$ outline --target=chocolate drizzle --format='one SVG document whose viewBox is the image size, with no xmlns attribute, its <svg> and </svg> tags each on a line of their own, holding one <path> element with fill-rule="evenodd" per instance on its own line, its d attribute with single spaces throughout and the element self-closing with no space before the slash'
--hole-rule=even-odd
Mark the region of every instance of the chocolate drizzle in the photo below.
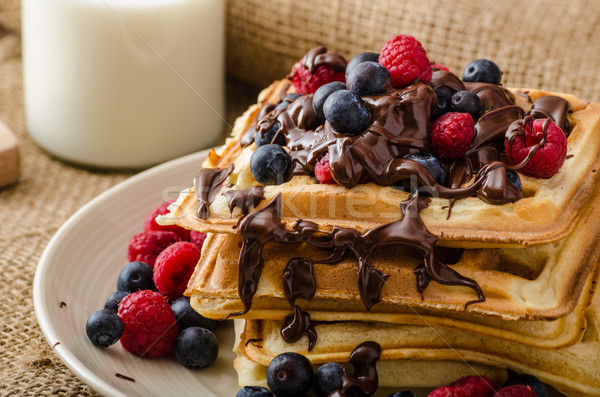
<svg viewBox="0 0 600 397">
<path fill-rule="evenodd" d="M 342 377 L 342 389 L 334 391 L 328 397 L 372 396 L 377 390 L 379 384 L 376 363 L 379 359 L 381 354 L 381 346 L 377 343 L 372 341 L 368 341 L 362 343 L 355 348 L 351 354 L 349 361 L 354 366 L 354 371 L 352 375 L 345 373 Z"/>
<path fill-rule="evenodd" d="M 231 214 L 235 208 L 240 208 L 242 216 L 246 216 L 249 212 L 251 208 L 256 207 L 264 198 L 264 186 L 256 186 L 251 188 L 242 190 L 229 190 L 225 192 L 225 195 Z"/>
<path fill-rule="evenodd" d="M 346 62 L 344 58 L 336 52 L 330 51 L 325 46 L 318 46 L 308 51 L 302 59 L 302 65 L 313 74 L 316 70 L 318 66 L 325 65 L 335 72 L 344 72 L 346 67 Z"/>
<path fill-rule="evenodd" d="M 199 204 L 198 212 L 197 214 L 200 219 L 208 219 L 208 210 L 210 205 L 214 200 L 219 192 L 223 184 L 229 175 L 233 170 L 233 165 L 231 165 L 225 169 L 213 169 L 207 168 L 201 169 L 195 179 L 196 193 Z"/>
<path fill-rule="evenodd" d="M 295 342 L 301 338 L 304 333 L 306 333 L 308 337 L 309 343 L 308 351 L 312 350 L 316 344 L 317 338 L 317 334 L 313 324 L 308 313 L 302 311 L 298 306 L 293 306 L 294 309 L 293 313 L 285 317 L 280 333 L 284 341 L 291 343 Z"/>
</svg>

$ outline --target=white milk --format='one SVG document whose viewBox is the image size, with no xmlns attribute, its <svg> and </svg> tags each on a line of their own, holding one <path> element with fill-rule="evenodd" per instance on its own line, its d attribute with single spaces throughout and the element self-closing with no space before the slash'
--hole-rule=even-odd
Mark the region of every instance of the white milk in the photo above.
<svg viewBox="0 0 600 397">
<path fill-rule="evenodd" d="M 224 0 L 22 0 L 23 28 L 24 96 L 28 131 L 41 147 L 63 159 L 91 166 L 118 168 L 141 168 L 180 156 L 217 143 L 223 131 L 224 87 Z"/>
</svg>

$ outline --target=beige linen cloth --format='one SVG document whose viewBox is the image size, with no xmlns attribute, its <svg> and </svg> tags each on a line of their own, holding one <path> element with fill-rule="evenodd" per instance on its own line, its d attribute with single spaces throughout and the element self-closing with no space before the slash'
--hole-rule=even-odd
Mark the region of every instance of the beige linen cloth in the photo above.
<svg viewBox="0 0 600 397">
<path fill-rule="evenodd" d="M 422 42 L 432 60 L 446 65 L 459 74 L 467 63 L 476 58 L 494 59 L 504 72 L 504 85 L 571 92 L 587 100 L 600 101 L 600 1 L 486 0 L 363 0 L 227 0 L 227 62 L 228 82 L 226 118 L 229 122 L 254 100 L 259 88 L 287 74 L 292 64 L 314 45 L 325 45 L 349 58 L 360 51 L 378 51 L 388 38 L 399 33 L 412 34 Z M 42 335 L 36 320 L 32 299 L 32 284 L 37 262 L 46 244 L 59 227 L 80 207 L 105 190 L 131 176 L 134 172 L 112 172 L 92 171 L 65 164 L 47 155 L 29 138 L 24 118 L 20 42 L 20 0 L 0 0 L 0 117 L 20 138 L 21 174 L 19 183 L 0 190 L 0 395 L 94 395 L 93 391 L 62 364 Z"/>
</svg>

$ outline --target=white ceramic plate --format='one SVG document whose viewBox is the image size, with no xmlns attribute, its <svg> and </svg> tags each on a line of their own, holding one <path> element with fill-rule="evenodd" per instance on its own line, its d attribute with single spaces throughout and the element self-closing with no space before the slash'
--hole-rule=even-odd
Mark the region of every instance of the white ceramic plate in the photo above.
<svg viewBox="0 0 600 397">
<path fill-rule="evenodd" d="M 100 195 L 76 212 L 58 231 L 46 247 L 36 270 L 33 295 L 38 322 L 50 345 L 66 365 L 85 382 L 101 394 L 111 396 L 189 395 L 204 396 L 234 396 L 238 390 L 237 377 L 232 365 L 234 355 L 232 351 L 233 339 L 232 326 L 222 324 L 216 333 L 221 344 L 218 359 L 211 367 L 200 370 L 188 370 L 171 357 L 154 360 L 139 358 L 125 351 L 118 343 L 106 349 L 94 347 L 85 334 L 85 323 L 91 313 L 102 308 L 109 293 L 115 290 L 118 274 L 126 263 L 127 242 L 131 236 L 142 231 L 145 215 L 161 202 L 176 198 L 179 190 L 190 185 L 207 153 L 203 151 L 171 161 L 136 175 Z M 134 382 L 117 377 L 117 373 L 130 377 Z"/>
</svg>

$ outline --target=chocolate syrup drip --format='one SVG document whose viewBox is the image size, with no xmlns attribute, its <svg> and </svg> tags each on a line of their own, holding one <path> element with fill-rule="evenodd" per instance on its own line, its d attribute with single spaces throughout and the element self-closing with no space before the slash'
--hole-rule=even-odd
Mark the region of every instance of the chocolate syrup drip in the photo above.
<svg viewBox="0 0 600 397">
<path fill-rule="evenodd" d="M 557 96 L 550 95 L 546 96 L 543 96 L 537 99 L 533 103 L 533 107 L 529 114 L 535 119 L 542 118 L 551 118 L 563 131 L 567 136 L 570 131 L 570 124 L 567 116 L 572 110 L 570 103 L 564 99 Z"/>
<path fill-rule="evenodd" d="M 317 339 L 317 334 L 313 324 L 308 313 L 302 311 L 298 306 L 294 306 L 294 310 L 293 313 L 285 317 L 280 333 L 284 341 L 291 343 L 298 341 L 305 332 L 308 336 L 309 344 L 308 350 L 311 351 L 315 346 Z"/>
<path fill-rule="evenodd" d="M 431 84 L 434 89 L 443 87 L 448 88 L 453 92 L 457 92 L 461 91 L 466 90 L 465 85 L 462 80 L 452 73 L 442 70 L 434 70 L 432 74 Z"/>
<path fill-rule="evenodd" d="M 531 146 L 527 156 L 519 164 L 508 167 L 514 170 L 519 170 L 527 165 L 539 149 L 544 146 L 547 140 L 547 128 L 551 119 L 547 117 L 542 126 L 542 139 L 537 143 Z M 533 121 L 533 116 L 527 116 L 522 120 L 518 120 L 513 123 L 506 134 L 506 138 L 509 148 L 511 148 L 514 141 L 518 136 L 526 137 L 526 136 L 523 126 Z"/>
<path fill-rule="evenodd" d="M 346 67 L 346 62 L 344 58 L 336 52 L 330 51 L 325 46 L 318 46 L 308 51 L 302 59 L 302 63 L 304 67 L 310 70 L 311 74 L 315 72 L 318 66 L 325 65 L 335 72 L 344 72 Z"/>
<path fill-rule="evenodd" d="M 293 258 L 287 264 L 283 274 L 283 289 L 284 295 L 290 306 L 294 306 L 297 298 L 311 299 L 313 297 L 316 290 L 316 282 L 314 274 L 313 260 L 308 258 Z"/>
<path fill-rule="evenodd" d="M 235 207 L 240 208 L 242 216 L 246 216 L 252 207 L 257 207 L 260 202 L 264 199 L 264 186 L 256 186 L 251 188 L 242 190 L 229 190 L 224 193 L 231 213 L 232 213 Z"/>
<path fill-rule="evenodd" d="M 330 393 L 329 397 L 336 396 L 344 396 L 348 397 L 357 396 L 371 396 L 377 391 L 378 385 L 378 376 L 376 367 L 376 363 L 379 359 L 381 354 L 381 346 L 377 343 L 372 341 L 368 341 L 362 343 L 354 349 L 350 356 L 349 362 L 354 366 L 354 373 L 350 375 L 346 373 L 342 376 L 342 389 Z"/>
<path fill-rule="evenodd" d="M 207 168 L 201 169 L 196 177 L 195 182 L 197 199 L 199 203 L 199 206 L 197 216 L 202 219 L 208 219 L 208 209 L 210 205 L 214 200 L 219 192 L 223 184 L 229 175 L 233 170 L 233 165 L 231 165 L 225 169 L 213 169 Z"/>
<path fill-rule="evenodd" d="M 241 138 L 240 143 L 241 147 L 244 148 L 254 143 L 257 130 L 256 122 L 252 124 L 244 133 Z M 259 112 L 258 116 L 258 120 L 262 119 L 277 106 L 275 104 L 267 103 L 262 106 Z"/>
</svg>

